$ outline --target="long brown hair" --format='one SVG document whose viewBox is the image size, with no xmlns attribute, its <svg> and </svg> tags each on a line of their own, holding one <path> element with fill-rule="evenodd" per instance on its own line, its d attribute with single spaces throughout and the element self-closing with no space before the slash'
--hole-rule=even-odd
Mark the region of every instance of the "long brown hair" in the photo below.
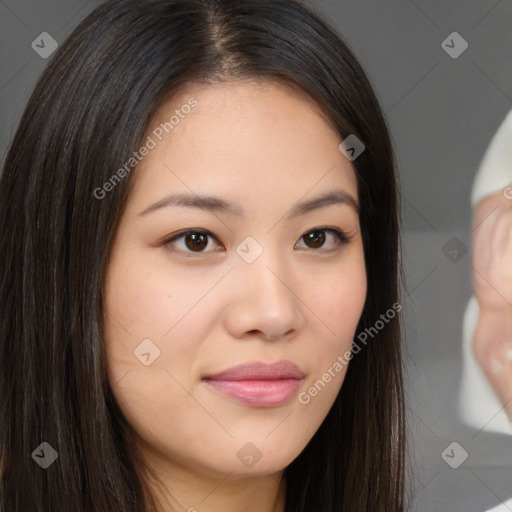
<svg viewBox="0 0 512 512">
<path fill-rule="evenodd" d="M 155 509 L 137 453 L 128 442 L 130 430 L 109 387 L 104 336 L 104 282 L 111 247 L 129 190 L 130 175 L 120 181 L 103 201 L 93 195 L 139 147 L 150 117 L 169 95 L 188 82 L 211 82 L 254 77 L 293 82 L 319 103 L 343 139 L 352 133 L 365 144 L 365 150 L 353 163 L 357 177 L 368 288 L 367 298 L 356 335 L 366 332 L 398 301 L 401 278 L 399 202 L 393 150 L 386 123 L 370 83 L 348 45 L 320 15 L 300 0 L 111 0 L 94 10 L 56 51 L 34 89 L 7 154 L 0 183 L 1 288 L 0 385 L 1 512 L 114 512 L 142 512 Z M 343 386 L 329 414 L 305 449 L 286 469 L 286 512 L 397 512 L 405 510 L 406 430 L 400 320 L 397 315 L 351 360 Z M 58 460 L 44 471 L 30 456 L 45 441 L 58 452 Z"/>
</svg>

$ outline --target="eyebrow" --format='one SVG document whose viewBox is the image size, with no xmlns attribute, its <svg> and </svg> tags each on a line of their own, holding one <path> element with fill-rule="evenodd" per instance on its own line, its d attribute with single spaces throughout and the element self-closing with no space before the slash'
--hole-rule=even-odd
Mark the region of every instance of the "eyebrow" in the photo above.
<svg viewBox="0 0 512 512">
<path fill-rule="evenodd" d="M 139 213 L 139 216 L 143 216 L 160 209 L 174 206 L 178 206 L 201 209 L 206 211 L 222 213 L 233 216 L 245 216 L 244 209 L 238 204 L 231 203 L 219 197 L 208 195 L 202 195 L 178 193 L 176 194 L 171 194 L 155 202 Z M 314 210 L 332 205 L 348 205 L 359 215 L 359 207 L 357 202 L 350 194 L 341 189 L 328 192 L 309 200 L 298 203 L 292 208 L 286 216 L 287 219 L 292 219 Z"/>
</svg>

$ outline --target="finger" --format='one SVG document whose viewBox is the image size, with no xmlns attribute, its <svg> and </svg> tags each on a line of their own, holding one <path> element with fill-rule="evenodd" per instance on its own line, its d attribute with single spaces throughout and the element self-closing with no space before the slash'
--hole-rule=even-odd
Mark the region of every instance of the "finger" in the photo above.
<svg viewBox="0 0 512 512">
<path fill-rule="evenodd" d="M 483 275 L 487 275 L 491 257 L 491 240 L 494 227 L 499 216 L 499 212 L 497 207 L 495 207 L 487 214 L 476 228 L 473 234 L 473 263 L 476 269 Z"/>
<path fill-rule="evenodd" d="M 512 275 L 512 205 L 508 209 L 508 214 L 509 220 L 508 227 L 504 244 L 504 259 L 503 264 L 504 262 L 505 267 L 508 271 L 508 275 Z"/>
<path fill-rule="evenodd" d="M 491 265 L 498 265 L 502 266 L 512 259 L 510 252 L 512 249 L 512 208 L 509 207 L 501 211 L 494 226 L 491 239 Z M 504 268 L 502 269 L 505 271 L 508 269 Z"/>
<path fill-rule="evenodd" d="M 497 340 L 490 347 L 488 365 L 486 373 L 496 393 L 505 409 L 508 414 L 512 414 L 512 341 Z"/>
</svg>

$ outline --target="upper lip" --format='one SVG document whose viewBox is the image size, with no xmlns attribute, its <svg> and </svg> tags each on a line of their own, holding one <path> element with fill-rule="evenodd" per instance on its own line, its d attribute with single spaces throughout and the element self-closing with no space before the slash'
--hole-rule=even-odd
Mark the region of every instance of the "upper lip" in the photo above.
<svg viewBox="0 0 512 512">
<path fill-rule="evenodd" d="M 254 362 L 247 363 L 235 366 L 218 373 L 204 376 L 203 379 L 208 380 L 267 380 L 290 379 L 302 379 L 305 375 L 303 371 L 295 364 L 289 361 L 279 361 L 274 363 Z"/>
</svg>

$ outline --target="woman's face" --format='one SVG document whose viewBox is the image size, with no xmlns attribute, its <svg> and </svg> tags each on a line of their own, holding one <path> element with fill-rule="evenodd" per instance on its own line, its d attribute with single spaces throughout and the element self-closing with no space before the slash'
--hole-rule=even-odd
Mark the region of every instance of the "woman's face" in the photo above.
<svg viewBox="0 0 512 512">
<path fill-rule="evenodd" d="M 168 470 L 243 477 L 279 472 L 296 458 L 318 429 L 333 404 L 346 374 L 345 351 L 349 351 L 366 297 L 366 276 L 362 241 L 357 210 L 358 196 L 356 177 L 351 163 L 338 149 L 341 140 L 309 97 L 297 89 L 265 82 L 244 81 L 204 86 L 190 84 L 156 112 L 143 141 L 147 148 L 134 174 L 133 187 L 117 232 L 108 269 L 105 300 L 110 379 L 113 392 L 144 453 L 153 463 Z M 316 201 L 320 196 L 337 193 L 337 200 Z M 348 242 L 337 238 L 335 229 L 347 234 Z M 245 369 L 219 374 L 239 365 L 250 365 Z M 169 195 L 182 195 L 180 204 Z M 270 369 L 258 365 L 280 364 Z M 198 200 L 205 195 L 217 200 Z"/>
</svg>

